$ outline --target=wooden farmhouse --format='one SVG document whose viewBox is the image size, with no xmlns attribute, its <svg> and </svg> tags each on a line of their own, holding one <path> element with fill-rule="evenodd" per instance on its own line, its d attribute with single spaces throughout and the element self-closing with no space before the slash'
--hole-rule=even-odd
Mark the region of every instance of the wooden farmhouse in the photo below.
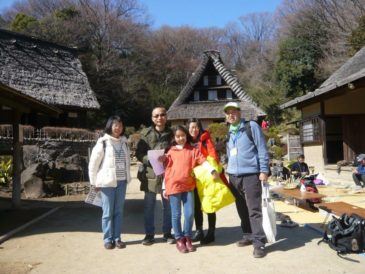
<svg viewBox="0 0 365 274">
<path fill-rule="evenodd" d="M 77 50 L 24 35 L 0 29 L 0 92 L 2 93 L 6 90 L 16 92 L 22 95 L 28 96 L 48 105 L 58 108 L 62 111 L 57 118 L 45 114 L 34 110 L 24 112 L 21 117 L 21 124 L 29 124 L 39 128 L 48 125 L 70 127 L 87 127 L 86 115 L 87 111 L 99 109 L 99 104 L 94 93 L 91 89 L 86 75 L 82 69 L 81 63 L 77 56 Z M 0 124 L 5 123 L 11 119 L 11 107 L 7 106 L 2 99 L 0 106 Z"/>
<path fill-rule="evenodd" d="M 293 107 L 298 108 L 302 114 L 302 119 L 300 123 L 301 141 L 306 159 L 309 165 L 315 166 L 317 170 L 323 171 L 327 165 L 333 164 L 341 160 L 352 161 L 358 153 L 365 153 L 365 46 L 336 71 L 317 89 L 282 105 L 282 109 Z"/>
<path fill-rule="evenodd" d="M 189 80 L 169 109 L 168 112 L 168 119 L 172 125 L 183 124 L 190 118 L 196 118 L 200 119 L 204 127 L 211 123 L 218 122 L 224 122 L 224 117 L 223 108 L 226 103 L 230 101 L 236 101 L 240 103 L 242 118 L 255 120 L 259 117 L 265 115 L 264 111 L 259 108 L 253 101 L 251 97 L 243 90 L 237 79 L 224 65 L 218 51 L 205 51 L 202 57 L 202 60 Z"/>
</svg>

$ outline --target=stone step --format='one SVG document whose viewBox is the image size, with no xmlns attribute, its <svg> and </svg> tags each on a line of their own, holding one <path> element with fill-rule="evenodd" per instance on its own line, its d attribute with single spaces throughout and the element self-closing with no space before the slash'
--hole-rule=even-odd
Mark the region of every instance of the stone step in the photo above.
<svg viewBox="0 0 365 274">
<path fill-rule="evenodd" d="M 354 183 L 352 179 L 352 171 L 353 167 L 349 166 L 342 166 L 339 174 L 338 171 L 337 165 L 329 165 L 325 167 L 325 172 L 324 170 L 323 175 L 330 183 L 330 184 L 336 187 L 343 187 L 345 188 L 354 187 Z"/>
</svg>

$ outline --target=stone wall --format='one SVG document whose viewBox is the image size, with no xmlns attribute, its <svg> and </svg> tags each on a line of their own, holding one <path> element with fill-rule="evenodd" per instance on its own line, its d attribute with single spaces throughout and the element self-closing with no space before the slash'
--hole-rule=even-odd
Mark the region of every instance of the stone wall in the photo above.
<svg viewBox="0 0 365 274">
<path fill-rule="evenodd" d="M 47 195 L 62 195 L 64 191 L 61 184 L 72 182 L 88 181 L 88 168 L 87 170 L 89 152 L 95 143 L 89 142 L 55 141 L 44 141 L 40 142 L 34 141 L 23 146 L 23 164 L 24 168 L 21 175 L 21 180 L 25 195 L 29 198 L 38 198 Z"/>
</svg>

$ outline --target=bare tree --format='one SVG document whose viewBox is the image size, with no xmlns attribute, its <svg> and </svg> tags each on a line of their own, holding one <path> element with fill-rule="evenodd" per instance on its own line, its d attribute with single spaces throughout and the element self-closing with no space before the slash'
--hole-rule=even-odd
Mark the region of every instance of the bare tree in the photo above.
<svg viewBox="0 0 365 274">
<path fill-rule="evenodd" d="M 320 47 L 324 57 L 319 61 L 318 68 L 318 72 L 325 78 L 343 63 L 348 57 L 348 45 L 347 41 L 350 34 L 358 25 L 358 18 L 365 14 L 365 0 L 297 0 L 291 1 L 285 0 L 278 10 L 278 16 L 280 23 L 280 36 L 284 37 L 293 35 L 292 31 L 297 25 L 307 26 L 308 29 L 302 29 L 309 34 L 317 31 L 312 29 L 313 24 L 306 24 L 302 22 L 314 22 L 324 30 L 326 31 L 328 38 L 326 43 L 322 43 Z"/>
</svg>

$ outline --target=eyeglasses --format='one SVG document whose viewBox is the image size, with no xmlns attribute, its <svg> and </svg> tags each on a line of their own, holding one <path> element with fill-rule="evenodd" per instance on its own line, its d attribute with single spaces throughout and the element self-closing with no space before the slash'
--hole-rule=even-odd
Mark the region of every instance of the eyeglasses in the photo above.
<svg viewBox="0 0 365 274">
<path fill-rule="evenodd" d="M 166 116 L 166 113 L 160 113 L 162 114 L 157 114 L 153 116 L 153 118 L 164 117 Z"/>
</svg>

